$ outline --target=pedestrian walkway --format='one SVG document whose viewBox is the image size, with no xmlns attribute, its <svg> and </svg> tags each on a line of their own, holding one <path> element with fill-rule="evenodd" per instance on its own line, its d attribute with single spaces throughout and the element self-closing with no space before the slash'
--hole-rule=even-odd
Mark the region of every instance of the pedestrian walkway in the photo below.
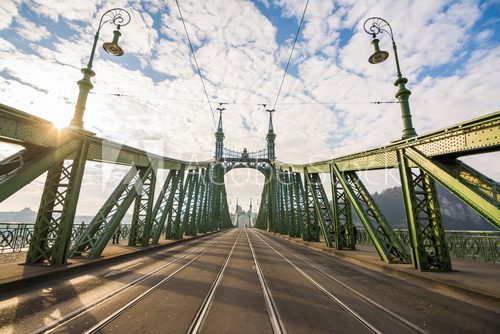
<svg viewBox="0 0 500 334">
<path fill-rule="evenodd" d="M 356 245 L 357 250 L 338 250 L 326 247 L 323 242 L 306 242 L 299 238 L 292 238 L 286 235 L 281 235 L 277 233 L 272 233 L 280 237 L 309 247 L 316 250 L 326 252 L 350 262 L 369 269 L 385 273 L 389 275 L 399 277 L 405 280 L 411 280 L 426 284 L 428 288 L 448 295 L 477 298 L 482 298 L 493 305 L 500 306 L 500 264 L 488 263 L 470 260 L 452 259 L 453 272 L 421 272 L 415 269 L 409 264 L 389 264 L 381 261 L 374 247 L 367 245 Z"/>
<path fill-rule="evenodd" d="M 30 265 L 24 265 L 26 252 L 11 253 L 7 254 L 1 254 L 6 256 L 0 265 L 0 290 L 3 285 L 23 281 L 57 273 L 70 269 L 108 260 L 111 259 L 124 256 L 128 254 L 140 252 L 149 249 L 163 246 L 174 243 L 182 242 L 182 240 L 170 240 L 160 238 L 158 246 L 148 247 L 145 248 L 137 246 L 128 246 L 128 240 L 120 240 L 120 244 L 114 244 L 110 241 L 103 251 L 102 255 L 99 259 L 72 258 L 68 260 L 68 264 L 59 266 L 51 266 L 42 264 Z M 194 237 L 185 237 L 183 240 L 187 240 Z"/>
</svg>

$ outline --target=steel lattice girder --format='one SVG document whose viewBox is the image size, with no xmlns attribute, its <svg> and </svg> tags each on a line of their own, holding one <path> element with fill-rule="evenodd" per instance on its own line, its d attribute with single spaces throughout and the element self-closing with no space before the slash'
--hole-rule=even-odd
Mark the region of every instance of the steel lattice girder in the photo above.
<svg viewBox="0 0 500 334">
<path fill-rule="evenodd" d="M 298 204 L 295 197 L 294 185 L 295 179 L 294 181 L 295 175 L 289 172 L 288 175 L 288 195 L 289 217 L 289 222 L 288 235 L 291 237 L 299 237 L 300 235 L 299 226 L 301 223 L 298 218 L 299 213 L 298 212 Z"/>
<path fill-rule="evenodd" d="M 327 247 L 333 247 L 333 242 L 335 238 L 335 229 L 332 211 L 327 199 L 325 191 L 318 173 L 309 173 L 305 168 L 304 175 L 309 193 L 312 199 L 312 203 L 314 207 L 314 211 L 316 215 L 316 219 L 321 230 Z"/>
<path fill-rule="evenodd" d="M 184 218 L 183 220 L 184 234 L 192 236 L 196 235 L 196 225 L 197 207 L 199 192 L 199 172 L 200 171 L 196 170 L 189 171 L 188 179 L 191 178 L 191 182 L 188 191 L 187 200 L 184 205 Z"/>
<path fill-rule="evenodd" d="M 99 257 L 117 228 L 126 212 L 138 194 L 142 193 L 142 187 L 152 168 L 151 164 L 148 168 L 142 168 L 138 169 L 133 166 L 125 176 L 90 223 L 76 241 L 70 252 L 70 256 L 84 256 L 88 258 L 95 258 Z"/>
<path fill-rule="evenodd" d="M 175 190 L 179 182 L 182 182 L 182 176 L 180 171 L 174 170 L 170 170 L 164 183 L 152 213 L 151 240 L 151 245 L 157 245 L 160 237 L 165 227 L 165 222 L 167 218 L 169 212 L 170 212 L 174 197 Z"/>
<path fill-rule="evenodd" d="M 103 162 L 141 167 L 147 167 L 155 160 L 158 164 L 158 168 L 163 169 L 172 169 L 179 170 L 183 165 L 189 169 L 206 167 L 213 161 L 188 162 L 161 156 L 132 147 L 97 137 L 91 132 L 84 130 L 77 130 L 69 128 L 63 129 L 57 129 L 51 122 L 16 109 L 0 104 L 0 141 L 22 145 L 28 147 L 33 147 L 57 149 L 69 141 L 75 140 L 82 141 L 87 141 L 89 145 L 88 153 L 86 159 L 90 161 Z M 78 157 L 78 153 L 74 152 L 75 155 L 67 157 L 67 159 L 74 159 Z M 49 167 L 42 172 L 46 171 Z"/>
<path fill-rule="evenodd" d="M 412 262 L 415 268 L 424 271 L 434 269 L 445 271 L 451 271 L 451 261 L 444 232 L 436 189 L 434 181 L 426 172 L 419 168 L 411 168 L 405 155 L 403 150 L 398 152 L 398 156 L 400 163 L 400 173 L 407 220 L 410 237 L 410 246 Z"/>
<path fill-rule="evenodd" d="M 205 202 L 207 190 L 206 183 L 207 185 L 206 178 L 206 169 L 201 169 L 199 179 L 199 191 L 197 200 L 196 204 L 197 206 L 195 222 L 195 236 L 199 232 L 205 233 L 206 232 L 204 228 L 203 222 L 203 218 L 205 207 Z"/>
<path fill-rule="evenodd" d="M 0 203 L 41 175 L 62 160 L 67 158 L 82 147 L 82 143 L 80 140 L 75 139 L 63 144 L 57 148 L 31 148 L 22 150 L 8 157 L 0 162 Z"/>
<path fill-rule="evenodd" d="M 34 231 L 26 259 L 27 264 L 41 263 L 47 261 L 53 265 L 60 265 L 65 264 L 68 257 L 68 250 L 70 245 L 71 233 L 77 206 L 78 198 L 81 186 L 88 147 L 87 142 L 83 142 L 79 149 L 79 156 L 66 166 L 64 159 L 60 161 L 48 171 L 40 206 L 35 224 Z"/>
<path fill-rule="evenodd" d="M 262 229 L 266 229 L 267 205 L 267 199 L 268 187 L 267 176 L 266 179 L 261 195 L 258 214 L 257 215 L 257 219 L 255 225 L 256 228 Z"/>
<path fill-rule="evenodd" d="M 288 182 L 287 179 L 287 172 L 281 172 L 281 176 L 279 182 L 281 182 L 281 187 L 280 185 L 281 193 L 281 199 L 280 203 L 281 207 L 281 220 L 282 220 L 280 233 L 283 234 L 288 234 L 289 222 L 288 201 L 287 196 L 288 198 L 287 187 Z"/>
<path fill-rule="evenodd" d="M 290 168 L 294 171 L 301 172 L 307 167 L 309 172 L 328 173 L 330 164 L 334 163 L 344 172 L 351 171 L 372 170 L 398 167 L 397 150 L 410 147 L 416 149 L 428 158 L 435 157 L 456 157 L 494 151 L 498 151 L 500 144 L 500 111 L 455 125 L 434 132 L 404 140 L 399 141 L 374 149 L 328 160 L 305 164 L 291 164 L 275 161 L 274 166 L 286 169 Z"/>
<path fill-rule="evenodd" d="M 165 239 L 179 239 L 178 233 L 180 232 L 180 228 L 182 211 L 182 203 L 183 201 L 185 188 L 184 183 L 184 178 L 185 170 L 183 166 L 179 172 L 179 177 L 178 181 L 175 186 L 172 190 L 172 203 L 169 208 L 165 230 Z"/>
<path fill-rule="evenodd" d="M 408 148 L 401 151 L 404 156 L 433 177 L 436 180 L 480 214 L 492 224 L 500 229 L 500 185 L 496 182 L 488 178 L 472 168 L 457 160 L 451 160 L 438 161 L 426 157 L 416 149 Z"/>
<path fill-rule="evenodd" d="M 276 201 L 277 185 L 277 170 L 273 165 L 270 169 L 269 177 L 268 196 L 268 230 L 276 233 L 276 226 L 278 218 L 277 215 L 277 205 Z"/>
<path fill-rule="evenodd" d="M 136 196 L 131 226 L 128 243 L 129 246 L 135 246 L 139 245 L 143 247 L 148 246 L 151 235 L 152 217 L 152 208 L 154 200 L 155 187 L 156 183 L 156 172 L 157 174 L 156 162 L 154 162 L 151 169 L 145 177 L 142 187 L 142 191 Z"/>
<path fill-rule="evenodd" d="M 223 171 L 223 166 L 220 163 L 213 165 L 212 170 L 210 182 L 211 182 L 213 186 L 212 199 L 212 210 L 211 225 L 216 229 L 220 229 L 222 225 L 222 210 L 221 206 L 222 200 Z"/>
<path fill-rule="evenodd" d="M 338 250 L 345 249 L 354 250 L 356 242 L 352 220 L 351 205 L 342 185 L 332 169 L 330 170 L 330 178 L 332 190 L 333 214 L 335 226 L 335 245 Z"/>
<path fill-rule="evenodd" d="M 212 187 L 210 181 L 210 169 L 205 167 L 204 171 L 204 175 L 202 172 L 203 178 L 203 182 L 205 190 L 204 198 L 203 203 L 203 210 L 201 211 L 200 224 L 200 232 L 205 233 L 212 230 L 211 226 L 209 223 L 211 215 L 210 208 L 211 210 Z"/>
<path fill-rule="evenodd" d="M 276 196 L 276 215 L 277 213 L 276 228 L 277 232 L 281 234 L 286 234 L 286 226 L 287 222 L 285 209 L 284 196 L 284 184 L 283 171 L 277 169 Z"/>
<path fill-rule="evenodd" d="M 332 170 L 342 185 L 350 201 L 358 215 L 375 247 L 381 259 L 389 263 L 396 262 L 401 262 L 408 263 L 410 260 L 406 250 L 399 239 L 395 235 L 391 227 L 387 222 L 375 203 L 373 199 L 355 172 L 341 172 L 336 164 L 332 164 Z"/>
<path fill-rule="evenodd" d="M 294 194 L 294 204 L 296 209 L 295 213 L 297 221 L 297 232 L 296 236 L 298 237 L 303 236 L 303 232 L 305 228 L 306 224 L 306 218 L 305 205 L 304 203 L 305 199 L 305 195 L 304 190 L 302 185 L 301 174 L 296 172 L 292 172 L 293 177 L 292 190 Z"/>
<path fill-rule="evenodd" d="M 303 241 L 320 241 L 320 223 L 317 218 L 320 217 L 316 214 L 316 210 L 313 189 L 310 185 L 309 187 L 310 182 L 309 177 L 307 173 L 307 169 L 304 170 L 304 202 L 306 214 L 306 223 L 303 229 Z"/>
<path fill-rule="evenodd" d="M 233 227 L 230 217 L 228 201 L 227 200 L 227 194 L 225 186 L 223 183 L 222 188 L 222 193 L 221 200 L 222 200 L 221 204 L 222 222 L 222 228 L 228 228 Z"/>
</svg>

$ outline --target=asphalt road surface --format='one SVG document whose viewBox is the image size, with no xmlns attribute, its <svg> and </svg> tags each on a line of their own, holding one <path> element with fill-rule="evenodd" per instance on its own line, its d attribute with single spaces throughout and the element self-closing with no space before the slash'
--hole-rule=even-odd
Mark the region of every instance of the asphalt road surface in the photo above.
<svg viewBox="0 0 500 334">
<path fill-rule="evenodd" d="M 80 276 L 60 278 L 34 284 L 21 290 L 0 296 L 0 333 L 239 333 L 498 333 L 500 329 L 500 314 L 428 290 L 418 285 L 362 268 L 327 254 L 318 252 L 258 230 L 239 228 L 207 236 L 121 262 L 110 267 L 100 266 Z"/>
</svg>

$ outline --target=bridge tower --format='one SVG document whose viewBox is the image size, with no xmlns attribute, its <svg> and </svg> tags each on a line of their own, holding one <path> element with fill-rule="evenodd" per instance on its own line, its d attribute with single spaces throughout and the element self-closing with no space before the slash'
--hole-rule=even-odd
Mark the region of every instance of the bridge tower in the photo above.
<svg viewBox="0 0 500 334">
<path fill-rule="evenodd" d="M 267 112 L 269 112 L 269 125 L 268 132 L 266 136 L 267 143 L 267 147 L 268 159 L 271 160 L 275 160 L 275 142 L 276 134 L 274 133 L 272 119 L 272 113 L 276 110 L 272 109 L 266 109 Z"/>
<path fill-rule="evenodd" d="M 222 111 L 226 109 L 224 108 L 220 107 L 216 109 L 219 110 L 219 119 L 217 131 L 215 134 L 216 140 L 215 158 L 218 160 L 222 158 L 223 156 L 224 139 L 225 137 L 223 130 L 222 119 Z"/>
</svg>

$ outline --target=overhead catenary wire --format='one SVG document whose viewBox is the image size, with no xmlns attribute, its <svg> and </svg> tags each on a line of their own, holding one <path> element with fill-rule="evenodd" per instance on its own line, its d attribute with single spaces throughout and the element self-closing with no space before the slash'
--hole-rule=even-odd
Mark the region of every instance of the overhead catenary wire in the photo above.
<svg viewBox="0 0 500 334">
<path fill-rule="evenodd" d="M 398 101 L 327 101 L 323 102 L 319 101 L 301 101 L 297 102 L 289 102 L 281 103 L 281 105 L 293 106 L 294 105 L 338 105 L 361 104 L 395 104 L 400 102 Z M 125 97 L 143 99 L 155 99 L 181 103 L 207 103 L 203 100 L 185 99 L 174 98 L 172 97 L 150 96 L 136 95 L 131 94 L 117 93 L 95 92 L 90 92 L 90 94 L 103 95 L 118 97 Z M 222 102 L 217 101 L 213 103 L 228 105 L 241 105 L 260 106 L 264 104 L 262 103 L 248 101 L 244 101 Z"/>
<path fill-rule="evenodd" d="M 286 67 L 285 68 L 283 75 L 274 104 L 272 109 L 274 110 L 276 107 L 282 88 L 285 79 L 291 60 L 296 43 L 302 26 L 307 9 L 309 1 L 310 0 L 307 0 L 304 9 L 299 25 L 297 31 L 291 50 Z"/>
<path fill-rule="evenodd" d="M 193 56 L 194 62 L 196 66 L 198 74 L 200 78 L 207 101 L 212 115 L 214 127 L 214 129 L 217 128 L 214 111 L 210 102 L 210 99 L 208 94 L 207 91 L 201 71 L 197 61 L 193 46 L 190 39 L 186 26 L 182 13 L 178 0 L 175 0 L 179 13 L 184 29 L 190 48 L 191 52 Z"/>
</svg>

